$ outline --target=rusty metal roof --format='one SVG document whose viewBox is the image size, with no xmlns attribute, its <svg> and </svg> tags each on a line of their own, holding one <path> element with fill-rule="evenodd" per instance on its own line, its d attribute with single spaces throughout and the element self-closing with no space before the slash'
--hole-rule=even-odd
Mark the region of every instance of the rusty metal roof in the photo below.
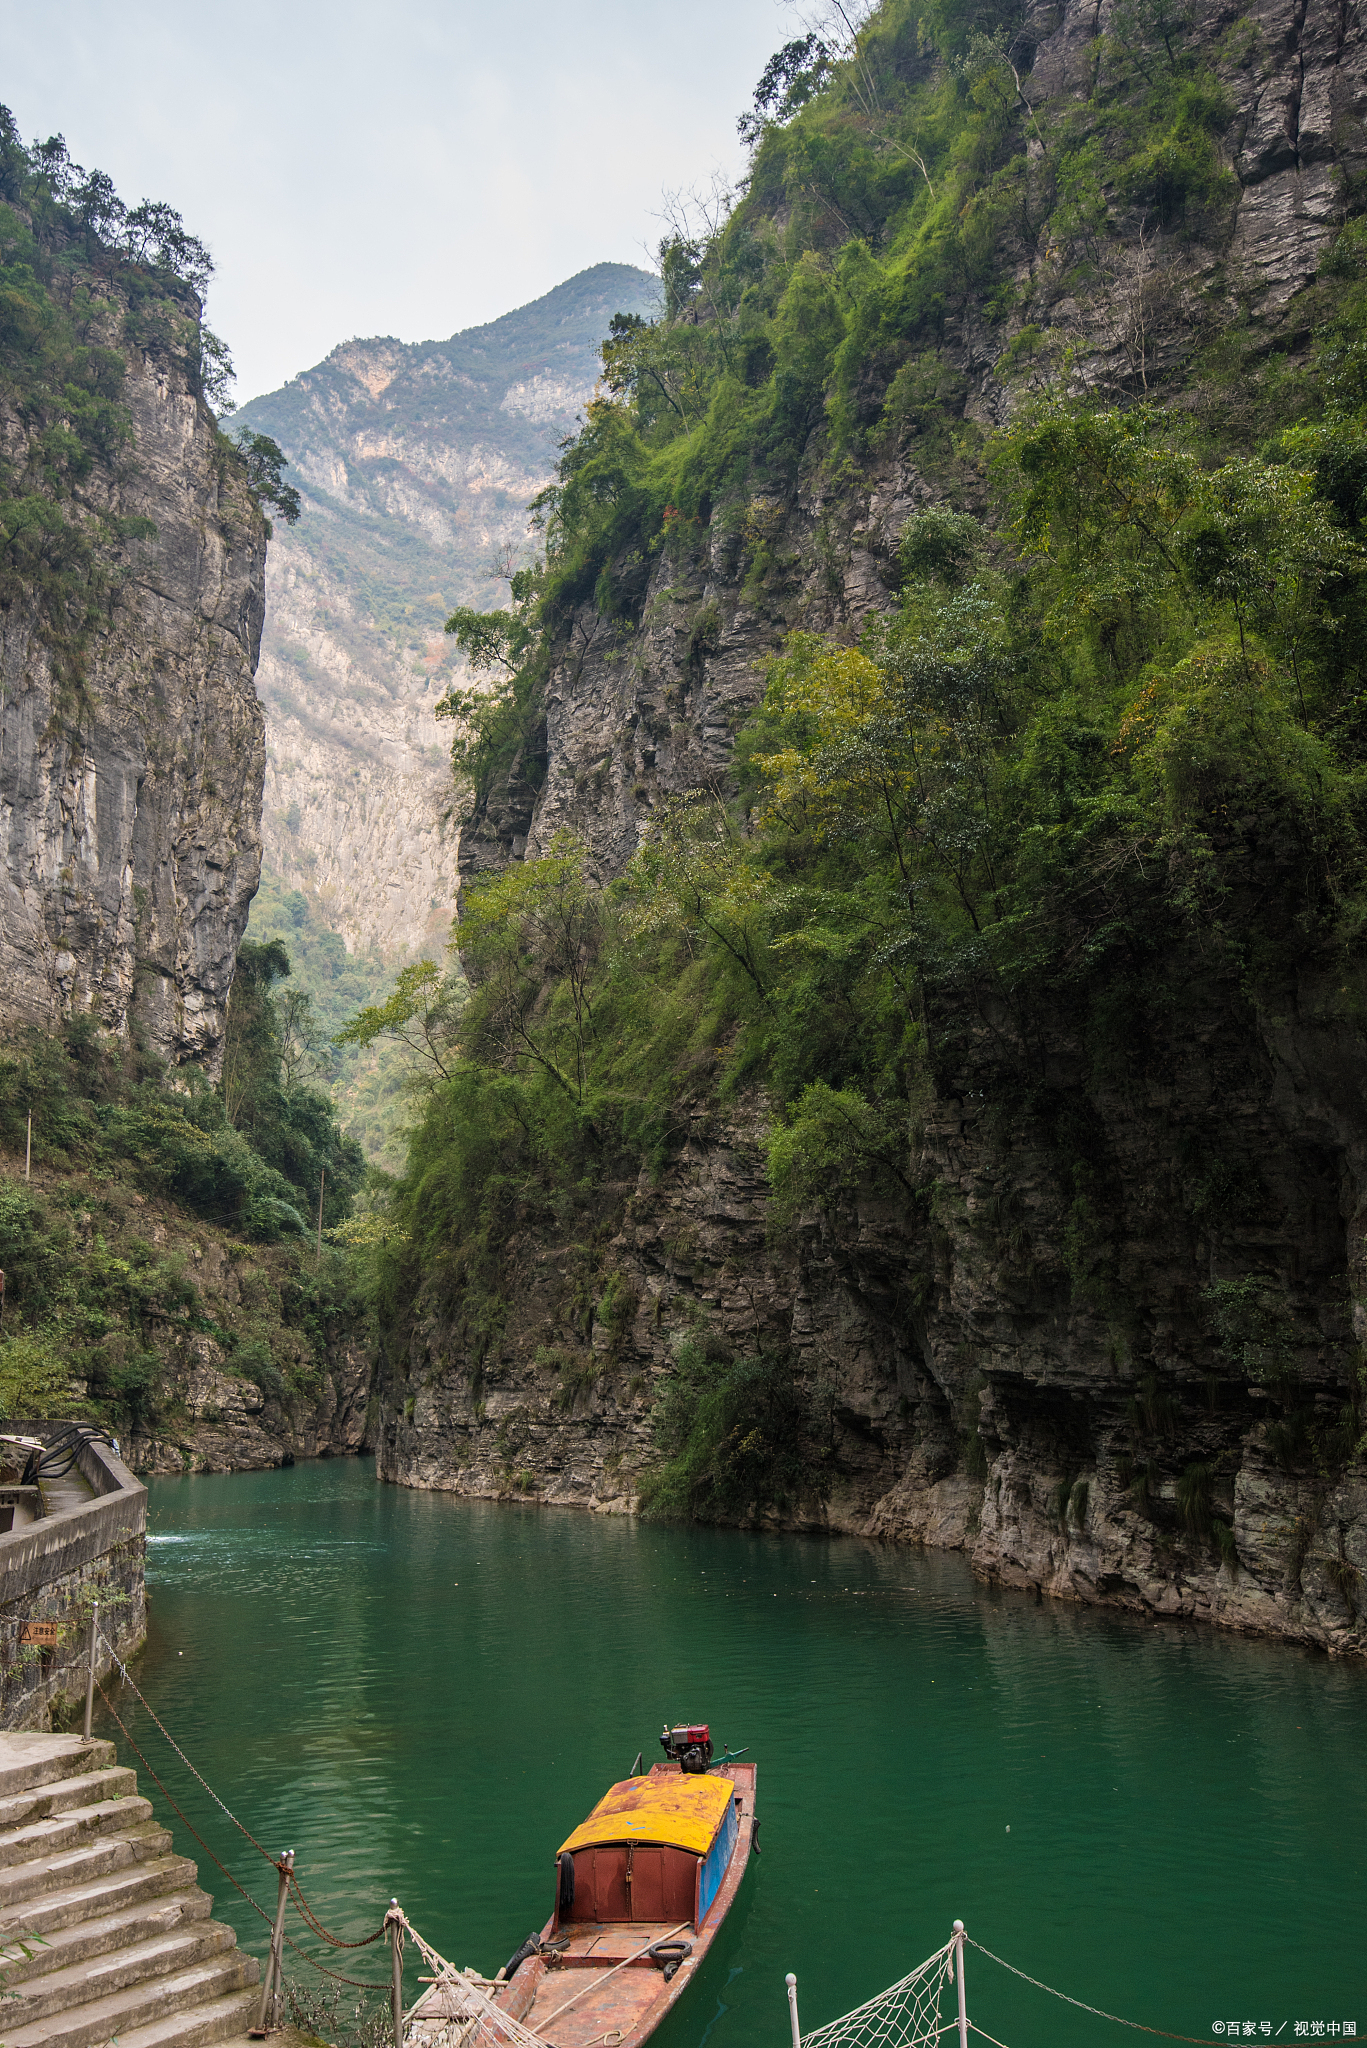
<svg viewBox="0 0 1367 2048">
<path fill-rule="evenodd" d="M 558 1853 L 598 1845 L 637 1842 L 667 1845 L 705 1856 L 713 1841 L 736 1789 L 728 1778 L 670 1773 L 632 1778 L 613 1785 L 580 1826 L 563 1843 Z"/>
</svg>

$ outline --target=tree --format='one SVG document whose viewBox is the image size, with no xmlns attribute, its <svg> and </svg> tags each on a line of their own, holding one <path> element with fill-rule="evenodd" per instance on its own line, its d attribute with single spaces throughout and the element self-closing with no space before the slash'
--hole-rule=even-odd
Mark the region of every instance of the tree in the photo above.
<svg viewBox="0 0 1367 2048">
<path fill-rule="evenodd" d="M 602 893 L 589 873 L 584 848 L 571 834 L 561 832 L 541 859 L 516 864 L 495 880 L 471 888 L 461 919 L 461 944 L 480 992 L 479 1035 L 492 1062 L 512 1072 L 538 1068 L 581 1105 L 587 1089 L 590 1041 L 594 1033 L 592 979 L 603 931 Z M 565 991 L 561 1002 L 547 1007 L 541 1001 L 549 979 Z"/>
<path fill-rule="evenodd" d="M 234 408 L 230 393 L 235 379 L 235 372 L 227 344 L 207 327 L 201 326 L 199 333 L 200 379 L 203 396 L 210 407 L 221 415 L 231 412 Z"/>
<path fill-rule="evenodd" d="M 402 969 L 390 997 L 382 1004 L 368 1006 L 333 1036 L 333 1045 L 367 1047 L 383 1035 L 398 1039 L 424 1065 L 430 1066 L 441 1079 L 450 1079 L 454 1061 L 456 1024 L 469 989 L 460 975 L 444 975 L 436 962 L 425 958 Z"/>
<path fill-rule="evenodd" d="M 492 572 L 510 584 L 511 608 L 482 612 L 469 607 L 458 607 L 445 623 L 445 632 L 453 636 L 474 672 L 484 674 L 501 670 L 509 677 L 517 672 L 535 638 L 539 621 L 538 602 L 544 574 L 538 564 L 514 570 L 508 557 L 501 563 L 494 563 Z M 437 706 L 437 715 L 454 715 Z"/>
<path fill-rule="evenodd" d="M 312 996 L 302 989 L 288 987 L 282 990 L 277 1001 L 277 1026 L 281 1085 L 287 1094 L 318 1074 L 321 1066 L 319 1055 L 323 1041 L 321 1032 L 313 1013 Z"/>
<path fill-rule="evenodd" d="M 324 1221 L 338 1223 L 349 1213 L 352 1197 L 364 1179 L 365 1163 L 360 1147 L 340 1130 L 330 1097 L 306 1085 L 320 1042 L 307 993 L 286 987 L 292 966 L 284 942 L 275 937 L 267 942 L 245 941 L 241 947 L 229 1005 L 222 1087 L 226 1119 L 246 1137 L 253 1151 L 294 1188 L 302 1214 L 313 1212 L 325 1181 Z"/>
<path fill-rule="evenodd" d="M 814 32 L 788 42 L 770 57 L 753 94 L 753 110 L 738 117 L 737 130 L 742 141 L 752 147 L 758 143 L 767 124 L 783 125 L 824 85 L 830 70 L 831 53 L 826 43 Z"/>
<path fill-rule="evenodd" d="M 450 750 L 454 769 L 477 780 L 488 762 L 499 754 L 518 725 L 515 685 L 519 672 L 539 640 L 540 600 L 544 583 L 544 564 L 509 571 L 511 606 L 483 613 L 469 607 L 458 607 L 447 621 L 444 630 L 454 637 L 475 676 L 491 677 L 494 682 L 469 686 L 453 685 L 434 707 L 436 718 L 454 720 L 458 729 Z"/>
<path fill-rule="evenodd" d="M 270 993 L 275 983 L 289 978 L 292 966 L 284 943 L 277 938 L 264 943 L 247 940 L 241 944 L 227 1010 L 222 1085 L 225 1113 L 230 1126 L 237 1123 L 247 1099 L 275 1059 L 277 1044 L 277 1017 Z"/>
<path fill-rule="evenodd" d="M 280 447 L 271 437 L 257 433 L 247 426 L 239 428 L 235 438 L 237 451 L 245 468 L 248 490 L 257 505 L 272 505 L 288 525 L 296 524 L 302 508 L 298 491 L 282 481 L 282 471 L 289 463 Z"/>
</svg>

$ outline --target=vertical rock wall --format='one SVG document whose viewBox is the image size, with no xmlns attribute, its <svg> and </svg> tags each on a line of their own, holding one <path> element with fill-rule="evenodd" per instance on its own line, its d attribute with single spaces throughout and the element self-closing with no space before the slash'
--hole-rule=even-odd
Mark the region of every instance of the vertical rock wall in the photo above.
<svg viewBox="0 0 1367 2048">
<path fill-rule="evenodd" d="M 652 1457 L 649 1411 L 678 1330 L 703 1329 L 738 1354 L 763 1341 L 789 1354 L 829 1399 L 833 1492 L 815 1523 L 967 1549 L 984 1576 L 1074 1599 L 1191 1616 L 1354 1654 L 1367 1651 L 1367 1465 L 1358 1449 L 1318 1465 L 1304 1445 L 1336 1424 L 1358 1439 L 1367 1051 L 1360 1033 L 1333 1022 L 1329 991 L 1307 985 L 1261 990 L 1261 1008 L 1193 947 L 1169 972 L 1187 991 L 1180 1027 L 1156 1016 L 1106 1071 L 1063 1006 L 1023 1026 L 1003 1005 L 939 1019 L 958 1065 L 909 1135 L 908 1197 L 861 1195 L 776 1237 L 768 1227 L 764 1101 L 718 1104 L 704 1074 L 688 1101 L 690 1140 L 657 1178 L 598 1190 L 598 1207 L 551 1234 L 517 1215 L 501 1253 L 508 1320 L 496 1338 L 416 1315 L 406 1352 L 386 1362 L 379 1415 L 379 1470 L 405 1483 L 626 1509 Z M 579 835 L 604 878 L 622 872 L 659 804 L 689 789 L 730 789 L 734 736 L 763 691 L 762 663 L 795 627 L 853 639 L 870 612 L 894 603 L 897 536 L 909 515 L 940 492 L 908 443 L 830 476 L 814 444 L 787 500 L 751 495 L 713 506 L 706 530 L 611 564 L 614 617 L 584 604 L 561 635 L 536 730 L 461 835 L 466 877 L 538 856 L 562 827 Z M 1080 299 L 1056 250 L 1018 250 L 1016 315 L 1069 343 L 1078 376 L 1098 392 L 1184 390 L 1194 346 L 1247 316 L 1297 348 L 1307 287 L 1363 164 L 1367 45 L 1351 11 L 1266 0 L 1250 16 L 1205 9 L 1190 33 L 1220 42 L 1230 116 L 1220 147 L 1239 189 L 1207 240 L 1193 233 L 1114 240 L 1097 254 L 1103 283 Z M 939 359 L 947 413 L 987 431 L 1007 419 L 1012 396 L 998 364 L 1012 333 L 967 296 L 946 311 Z M 1279 1344 L 1294 1367 L 1303 1407 L 1279 1423 L 1253 1339 L 1236 1362 L 1214 1341 L 1206 1299 L 1212 1286 L 1261 1270 L 1278 1277 Z M 1031 10 L 1034 105 L 1084 98 L 1113 10 L 1067 3 Z M 1276 873 L 1248 879 L 1272 901 Z"/>
<path fill-rule="evenodd" d="M 110 297 L 106 340 L 124 354 L 131 441 L 86 480 L 79 517 L 152 521 L 154 536 L 112 544 L 80 678 L 73 682 L 44 632 L 38 604 L 13 603 L 0 617 L 0 1024 L 48 1025 L 85 1013 L 119 1034 L 140 1026 L 151 1048 L 173 1064 L 192 1059 L 216 1072 L 236 951 L 259 875 L 265 725 L 253 684 L 264 614 L 265 523 L 232 464 L 224 464 L 212 418 L 184 365 L 163 349 L 144 354 L 125 334 L 122 308 Z M 0 432 L 12 449 L 22 444 L 25 425 L 0 405 Z"/>
<path fill-rule="evenodd" d="M 549 479 L 558 442 L 571 432 L 600 370 L 598 348 L 614 313 L 653 307 L 654 278 L 627 265 L 602 264 L 491 324 L 432 343 L 353 339 L 279 391 L 249 402 L 240 416 L 281 443 L 304 501 L 304 516 L 272 554 L 269 616 L 259 680 L 271 727 L 263 828 L 266 862 L 289 886 L 314 893 L 323 915 L 351 949 L 377 947 L 395 963 L 420 952 L 439 953 L 449 931 L 455 896 L 457 831 L 451 820 L 450 729 L 435 721 L 434 706 L 464 671 L 443 622 L 457 605 L 495 606 L 507 597 L 495 566 L 530 554 L 527 504 Z"/>
</svg>

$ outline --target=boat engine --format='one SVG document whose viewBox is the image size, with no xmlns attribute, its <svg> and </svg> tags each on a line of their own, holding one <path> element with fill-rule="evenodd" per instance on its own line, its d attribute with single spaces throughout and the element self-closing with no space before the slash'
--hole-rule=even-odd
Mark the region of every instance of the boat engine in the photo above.
<svg viewBox="0 0 1367 2048">
<path fill-rule="evenodd" d="M 706 1724 L 681 1724 L 672 1728 L 665 1725 L 660 1740 L 667 1758 L 678 1763 L 685 1774 L 705 1774 L 711 1762 L 713 1751 L 710 1735 L 710 1727 Z"/>
</svg>

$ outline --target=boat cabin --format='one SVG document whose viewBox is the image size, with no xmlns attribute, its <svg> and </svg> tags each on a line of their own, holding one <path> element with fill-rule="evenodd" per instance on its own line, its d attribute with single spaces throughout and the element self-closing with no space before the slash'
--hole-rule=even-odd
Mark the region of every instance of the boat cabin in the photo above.
<svg viewBox="0 0 1367 2048">
<path fill-rule="evenodd" d="M 739 1792 L 730 1777 L 684 1774 L 663 1765 L 647 1775 L 615 1783 L 558 1851 L 559 1888 L 555 1927 L 580 1922 L 636 1922 L 701 1925 L 719 1889 L 737 1839 Z"/>
</svg>

